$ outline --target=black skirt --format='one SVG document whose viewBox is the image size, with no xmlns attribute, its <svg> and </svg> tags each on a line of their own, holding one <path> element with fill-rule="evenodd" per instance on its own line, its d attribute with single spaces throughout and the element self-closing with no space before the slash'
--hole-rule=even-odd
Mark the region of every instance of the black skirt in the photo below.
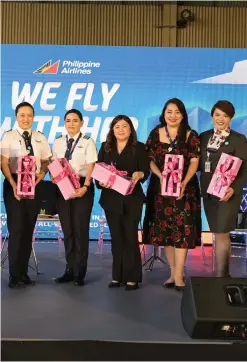
<svg viewBox="0 0 247 362">
<path fill-rule="evenodd" d="M 242 196 L 243 195 L 233 195 L 229 201 L 219 201 L 219 199 L 213 196 L 210 196 L 203 198 L 204 208 L 207 219 L 209 226 L 210 231 L 214 233 L 227 233 L 236 229 L 237 221 L 237 217 L 239 212 Z"/>
</svg>

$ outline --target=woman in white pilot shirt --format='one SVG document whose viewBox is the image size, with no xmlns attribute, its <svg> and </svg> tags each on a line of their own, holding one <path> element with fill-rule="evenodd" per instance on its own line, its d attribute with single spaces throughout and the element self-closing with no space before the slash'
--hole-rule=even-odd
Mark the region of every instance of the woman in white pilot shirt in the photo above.
<svg viewBox="0 0 247 362">
<path fill-rule="evenodd" d="M 84 280 L 87 269 L 87 265 L 89 242 L 89 232 L 90 218 L 92 210 L 94 198 L 94 186 L 91 180 L 91 175 L 94 165 L 97 160 L 97 151 L 95 143 L 93 139 L 83 134 L 80 130 L 83 124 L 83 118 L 81 112 L 76 109 L 72 109 L 65 114 L 64 119 L 67 135 L 58 137 L 54 142 L 53 149 L 53 159 L 58 158 L 67 158 L 75 172 L 79 174 L 80 180 L 81 188 L 77 189 L 72 199 L 65 201 L 59 189 L 57 188 L 56 202 L 59 216 L 64 236 L 64 242 L 66 258 L 66 267 L 63 275 L 55 279 L 56 283 L 61 283 L 73 281 L 75 285 L 80 286 L 84 285 Z"/>
<path fill-rule="evenodd" d="M 41 133 L 31 129 L 34 119 L 34 109 L 32 105 L 27 102 L 23 102 L 16 106 L 15 112 L 16 120 L 18 125 L 16 129 L 6 132 L 3 136 L 1 144 L 1 168 L 5 178 L 3 188 L 3 194 L 7 217 L 7 225 L 9 234 L 8 247 L 9 269 L 9 288 L 17 288 L 24 284 L 29 285 L 35 284 L 28 275 L 28 264 L 32 248 L 32 236 L 41 204 L 41 186 L 40 182 L 44 177 L 46 173 L 51 151 L 45 136 Z M 24 156 L 28 154 L 36 157 L 36 168 L 35 199 L 21 199 L 17 195 L 17 161 L 19 156 Z"/>
</svg>

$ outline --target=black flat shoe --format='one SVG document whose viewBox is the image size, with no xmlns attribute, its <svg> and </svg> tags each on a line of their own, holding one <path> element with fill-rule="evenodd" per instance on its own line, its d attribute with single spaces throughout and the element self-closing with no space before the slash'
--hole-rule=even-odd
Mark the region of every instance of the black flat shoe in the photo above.
<svg viewBox="0 0 247 362">
<path fill-rule="evenodd" d="M 9 282 L 8 284 L 9 288 L 14 289 L 20 288 L 21 286 L 20 279 L 16 277 L 11 277 L 9 278 Z"/>
<path fill-rule="evenodd" d="M 185 288 L 185 286 L 176 286 L 175 284 L 175 290 L 179 292 L 183 292 Z"/>
<path fill-rule="evenodd" d="M 175 286 L 175 282 L 167 282 L 169 283 L 164 283 L 163 286 L 165 288 L 174 288 Z"/>
<path fill-rule="evenodd" d="M 28 274 L 23 275 L 20 279 L 20 283 L 27 285 L 34 285 L 37 283 L 29 277 Z"/>
<path fill-rule="evenodd" d="M 125 290 L 127 291 L 136 290 L 140 287 L 139 286 L 138 283 L 134 283 L 136 284 L 131 285 L 133 284 L 126 284 Z"/>
<path fill-rule="evenodd" d="M 55 281 L 57 283 L 64 283 L 74 281 L 74 277 L 73 270 L 71 269 L 67 269 L 64 274 L 60 277 L 56 278 Z"/>
<path fill-rule="evenodd" d="M 74 279 L 74 285 L 79 286 L 84 286 L 85 282 L 84 284 L 84 278 L 81 276 L 76 276 Z"/>
<path fill-rule="evenodd" d="M 108 288 L 113 288 L 120 287 L 121 283 L 119 282 L 111 282 L 108 284 Z"/>
</svg>

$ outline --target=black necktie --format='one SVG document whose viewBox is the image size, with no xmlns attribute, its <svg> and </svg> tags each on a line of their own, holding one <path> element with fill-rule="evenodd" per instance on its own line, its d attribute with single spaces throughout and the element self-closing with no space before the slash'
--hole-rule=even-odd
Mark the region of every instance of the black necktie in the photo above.
<svg viewBox="0 0 247 362">
<path fill-rule="evenodd" d="M 27 151 L 28 151 L 30 156 L 34 156 L 33 148 L 31 142 L 31 138 L 28 132 L 29 131 L 24 131 L 22 135 L 22 136 L 24 139 Z"/>
<path fill-rule="evenodd" d="M 65 157 L 68 161 L 71 157 L 70 157 L 71 155 L 71 151 L 72 145 L 74 141 L 74 139 L 72 138 L 70 138 L 67 143 L 67 148 L 66 150 Z"/>
</svg>

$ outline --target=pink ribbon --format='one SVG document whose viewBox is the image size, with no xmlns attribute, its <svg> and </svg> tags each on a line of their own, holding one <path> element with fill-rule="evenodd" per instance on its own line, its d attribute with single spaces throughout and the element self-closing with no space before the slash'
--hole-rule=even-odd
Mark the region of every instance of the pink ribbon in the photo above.
<svg viewBox="0 0 247 362">
<path fill-rule="evenodd" d="M 167 192 L 169 196 L 172 196 L 174 192 L 174 184 L 176 184 L 181 181 L 182 170 L 175 167 L 178 167 L 178 160 L 176 157 L 172 157 L 172 160 L 168 162 L 167 162 L 166 166 L 167 166 L 165 170 L 161 173 L 166 177 L 168 177 L 168 175 L 170 175 L 167 183 Z"/>
<path fill-rule="evenodd" d="M 25 156 L 22 160 L 22 170 L 16 172 L 20 175 L 22 175 L 21 180 L 21 191 L 24 193 L 28 193 L 30 188 L 31 188 L 34 186 L 32 180 L 32 170 L 35 163 L 35 161 L 28 156 Z M 28 162 L 28 164 L 24 166 L 24 162 Z"/>
<path fill-rule="evenodd" d="M 63 167 L 63 171 L 55 177 L 54 178 L 55 182 L 59 182 L 65 178 L 65 177 L 69 177 L 70 180 L 75 188 L 77 189 L 81 187 L 79 180 L 80 180 L 80 176 L 73 171 L 70 166 L 65 160 L 61 159 L 60 162 Z"/>
<path fill-rule="evenodd" d="M 111 163 L 111 165 L 108 165 L 104 163 L 97 163 L 100 165 L 105 168 L 109 170 L 112 174 L 109 178 L 107 184 L 110 188 L 113 186 L 116 179 L 117 174 L 118 175 L 122 177 L 129 175 L 127 171 L 123 171 L 117 170 L 115 166 Z"/>
<path fill-rule="evenodd" d="M 219 194 L 222 187 L 230 185 L 236 177 L 230 168 L 232 161 L 232 159 L 228 157 L 225 161 L 225 163 L 220 165 L 215 171 L 216 177 L 216 181 L 214 189 Z"/>
</svg>

